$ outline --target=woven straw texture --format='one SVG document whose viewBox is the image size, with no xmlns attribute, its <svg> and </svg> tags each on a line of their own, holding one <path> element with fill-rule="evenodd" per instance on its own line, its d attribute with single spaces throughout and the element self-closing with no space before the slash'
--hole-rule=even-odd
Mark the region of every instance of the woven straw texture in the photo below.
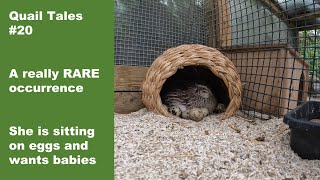
<svg viewBox="0 0 320 180">
<path fill-rule="evenodd" d="M 224 82 L 228 90 L 230 102 L 223 115 L 222 118 L 227 118 L 231 116 L 239 109 L 241 102 L 241 83 L 240 78 L 233 63 L 219 51 L 213 48 L 201 45 L 193 44 L 189 45 L 183 45 L 173 48 L 168 49 L 156 59 L 148 70 L 145 81 L 143 82 L 142 89 L 143 93 L 142 98 L 143 102 L 150 111 L 161 114 L 165 116 L 171 115 L 163 107 L 160 95 L 161 90 L 166 80 L 177 72 L 177 70 L 187 66 L 206 66 L 219 78 Z"/>
</svg>

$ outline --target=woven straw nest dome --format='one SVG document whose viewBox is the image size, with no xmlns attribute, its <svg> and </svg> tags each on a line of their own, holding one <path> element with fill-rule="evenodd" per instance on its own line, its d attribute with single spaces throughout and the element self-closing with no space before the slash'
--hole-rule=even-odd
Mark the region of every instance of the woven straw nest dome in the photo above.
<svg viewBox="0 0 320 180">
<path fill-rule="evenodd" d="M 204 66 L 209 69 L 215 76 L 223 81 L 227 89 L 230 101 L 222 118 L 227 118 L 231 116 L 239 109 L 241 101 L 241 83 L 240 78 L 233 63 L 219 51 L 213 48 L 201 45 L 192 44 L 190 45 L 183 45 L 173 48 L 167 50 L 155 60 L 147 72 L 145 81 L 143 82 L 142 89 L 143 93 L 142 98 L 143 102 L 149 110 L 166 116 L 170 115 L 163 106 L 160 94 L 162 88 L 167 79 L 174 75 L 178 70 L 188 66 Z"/>
</svg>

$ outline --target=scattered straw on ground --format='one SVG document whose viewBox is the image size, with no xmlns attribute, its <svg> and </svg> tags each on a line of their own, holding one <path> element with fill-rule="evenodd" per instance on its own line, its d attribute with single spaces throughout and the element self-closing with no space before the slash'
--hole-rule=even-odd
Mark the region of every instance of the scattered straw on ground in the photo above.
<svg viewBox="0 0 320 180">
<path fill-rule="evenodd" d="M 282 119 L 274 118 L 266 121 L 258 120 L 250 120 L 237 116 L 221 121 L 218 119 L 219 115 L 214 115 L 207 117 L 200 122 L 195 122 L 172 117 L 167 118 L 163 116 L 154 114 L 144 109 L 137 112 L 126 115 L 115 114 L 115 150 L 114 158 L 115 162 L 115 179 L 232 179 L 283 179 L 287 178 L 300 179 L 320 179 L 320 160 L 303 160 L 290 149 L 289 142 L 290 139 L 288 127 L 282 123 Z"/>
</svg>

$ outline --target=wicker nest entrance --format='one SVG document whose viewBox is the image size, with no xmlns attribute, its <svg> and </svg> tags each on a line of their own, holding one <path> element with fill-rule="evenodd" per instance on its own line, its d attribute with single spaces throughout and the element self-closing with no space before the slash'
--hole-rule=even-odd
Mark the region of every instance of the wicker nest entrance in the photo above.
<svg viewBox="0 0 320 180">
<path fill-rule="evenodd" d="M 220 102 L 228 106 L 222 117 L 227 118 L 231 116 L 239 109 L 241 101 L 241 85 L 240 78 L 233 63 L 220 52 L 216 49 L 201 45 L 191 44 L 193 45 L 183 45 L 173 48 L 167 50 L 155 60 L 147 72 L 145 81 L 143 82 L 142 89 L 143 94 L 142 99 L 144 103 L 149 110 L 166 116 L 170 115 L 163 106 L 161 98 L 161 93 L 163 89 L 165 90 L 166 86 L 178 79 L 183 78 L 187 79 L 202 78 L 215 84 L 213 92 L 219 96 Z M 224 96 L 220 96 L 218 95 L 226 95 Z"/>
</svg>

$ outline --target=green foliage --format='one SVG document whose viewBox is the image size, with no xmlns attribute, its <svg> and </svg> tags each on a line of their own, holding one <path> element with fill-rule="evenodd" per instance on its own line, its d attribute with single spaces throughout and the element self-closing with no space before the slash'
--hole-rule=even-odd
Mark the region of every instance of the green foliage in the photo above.
<svg viewBox="0 0 320 180">
<path fill-rule="evenodd" d="M 310 74 L 317 77 L 320 77 L 320 64 L 319 60 L 320 56 L 320 31 L 318 30 L 311 30 L 309 31 L 303 31 L 299 32 L 300 40 L 300 51 L 305 60 L 310 64 Z"/>
</svg>

